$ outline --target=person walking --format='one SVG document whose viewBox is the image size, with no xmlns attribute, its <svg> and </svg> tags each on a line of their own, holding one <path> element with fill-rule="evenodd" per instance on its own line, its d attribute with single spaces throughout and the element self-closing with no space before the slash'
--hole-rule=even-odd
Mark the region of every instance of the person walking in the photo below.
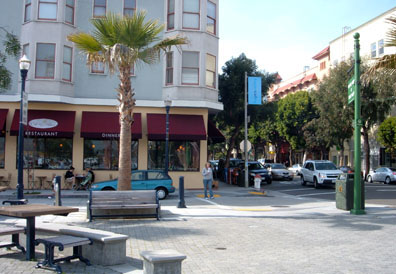
<svg viewBox="0 0 396 274">
<path fill-rule="evenodd" d="M 213 178 L 213 169 L 211 168 L 211 164 L 208 162 L 207 162 L 204 167 L 202 173 L 203 177 L 204 191 L 204 195 L 205 199 L 208 199 L 207 192 L 208 187 L 209 189 L 209 191 L 210 199 L 214 199 L 213 194 L 212 188 Z"/>
</svg>

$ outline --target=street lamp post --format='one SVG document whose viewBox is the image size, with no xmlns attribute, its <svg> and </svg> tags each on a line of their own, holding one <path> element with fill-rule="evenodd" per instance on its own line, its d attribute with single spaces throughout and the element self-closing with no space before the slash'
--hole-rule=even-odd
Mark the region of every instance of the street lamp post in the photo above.
<svg viewBox="0 0 396 274">
<path fill-rule="evenodd" d="M 18 147 L 18 176 L 17 195 L 17 199 L 23 199 L 23 192 L 24 188 L 23 179 L 23 162 L 24 142 L 24 138 L 23 115 L 23 101 L 25 90 L 25 84 L 28 71 L 30 67 L 30 60 L 24 55 L 19 61 L 19 66 L 22 80 L 21 85 L 20 109 L 19 118 L 19 124 Z"/>
<path fill-rule="evenodd" d="M 169 166 L 169 113 L 172 102 L 168 96 L 164 101 L 165 106 L 166 110 L 166 131 L 165 156 L 165 173 L 168 174 Z"/>
</svg>

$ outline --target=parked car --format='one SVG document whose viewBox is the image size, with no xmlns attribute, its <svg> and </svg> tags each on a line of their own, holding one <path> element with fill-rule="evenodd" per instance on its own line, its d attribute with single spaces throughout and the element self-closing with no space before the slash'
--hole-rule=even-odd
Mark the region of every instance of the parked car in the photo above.
<svg viewBox="0 0 396 274">
<path fill-rule="evenodd" d="M 337 168 L 339 169 L 344 173 L 354 173 L 354 170 L 349 166 L 341 166 Z"/>
<path fill-rule="evenodd" d="M 307 160 L 301 169 L 301 184 L 306 186 L 306 182 L 313 183 L 315 188 L 319 188 L 321 186 L 326 185 L 330 185 L 334 186 L 335 182 L 339 175 L 343 173 L 342 171 L 338 169 L 333 162 L 326 160 Z"/>
<path fill-rule="evenodd" d="M 274 161 L 270 159 L 261 158 L 261 159 L 256 160 L 263 165 L 264 167 L 264 165 L 269 163 L 273 163 Z"/>
<path fill-rule="evenodd" d="M 261 179 L 261 182 L 266 182 L 267 184 L 271 184 L 272 182 L 272 177 L 269 171 L 257 161 L 249 161 L 248 164 L 248 175 L 249 185 L 253 185 L 254 183 L 254 179 L 256 175 L 260 175 Z M 239 180 L 240 181 L 244 182 L 244 173 L 245 163 L 243 162 L 244 163 L 240 163 L 238 167 L 240 175 Z M 243 185 L 245 185 L 241 183 L 241 187 Z"/>
<path fill-rule="evenodd" d="M 175 192 L 175 188 L 172 181 L 171 177 L 161 170 L 132 170 L 131 189 L 134 190 L 156 190 L 158 198 L 162 200 L 166 198 L 169 193 Z M 118 183 L 118 179 L 114 179 L 116 180 L 111 180 L 93 183 L 91 187 L 92 191 L 105 191 L 116 190 Z"/>
<path fill-rule="evenodd" d="M 292 175 L 299 176 L 300 174 L 300 173 L 302 166 L 301 164 L 296 164 L 292 165 L 292 167 L 289 167 L 288 170 L 294 174 Z"/>
<path fill-rule="evenodd" d="M 293 180 L 293 176 L 291 172 L 288 170 L 284 164 L 276 163 L 271 163 L 273 164 L 269 164 L 269 166 L 268 170 L 269 170 L 271 174 L 273 179 L 278 179 L 282 180 L 284 179 L 289 180 Z"/>
<path fill-rule="evenodd" d="M 370 172 L 367 177 L 367 181 L 370 183 L 377 182 L 382 182 L 386 184 L 389 184 L 396 181 L 396 168 L 382 167 Z"/>
</svg>

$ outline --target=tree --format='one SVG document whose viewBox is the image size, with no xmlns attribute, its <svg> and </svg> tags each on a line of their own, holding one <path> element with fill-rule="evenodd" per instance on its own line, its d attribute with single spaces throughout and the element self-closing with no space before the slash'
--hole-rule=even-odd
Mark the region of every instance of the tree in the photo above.
<svg viewBox="0 0 396 274">
<path fill-rule="evenodd" d="M 353 110 L 352 105 L 348 105 L 347 98 L 347 84 L 351 75 L 348 75 L 348 71 L 352 65 L 351 61 L 341 63 L 333 69 L 330 70 L 329 75 L 322 80 L 317 91 L 312 93 L 314 104 L 318 111 L 320 123 L 316 123 L 318 127 L 316 133 L 317 143 L 330 147 L 335 145 L 341 152 L 341 161 L 340 165 L 343 165 L 344 153 L 344 141 L 352 137 L 353 133 L 352 123 L 353 117 Z M 306 134 L 309 135 L 308 131 Z"/>
<path fill-rule="evenodd" d="M 389 117 L 382 122 L 378 129 L 377 135 L 379 143 L 385 147 L 386 147 L 387 151 L 393 153 L 396 151 L 396 117 Z"/>
<path fill-rule="evenodd" d="M 5 39 L 3 40 L 4 52 L 0 51 L 0 90 L 6 90 L 10 88 L 11 86 L 11 78 L 12 74 L 6 67 L 6 63 L 8 55 L 9 56 L 17 58 L 19 56 L 20 52 L 20 44 L 18 38 L 13 34 L 9 32 L 4 28 L 0 26 L 0 30 L 2 30 L 5 34 Z"/>
<path fill-rule="evenodd" d="M 222 69 L 223 71 L 219 78 L 219 100 L 224 104 L 224 110 L 220 112 L 216 115 L 216 120 L 225 132 L 229 132 L 228 147 L 225 166 L 229 167 L 229 159 L 232 151 L 235 147 L 236 141 L 243 135 L 241 135 L 244 123 L 244 100 L 245 78 L 245 72 L 250 76 L 262 77 L 262 92 L 265 96 L 270 84 L 274 81 L 274 75 L 259 71 L 257 66 L 254 60 L 249 59 L 242 53 L 239 57 L 233 58 L 225 63 Z M 249 106 L 248 110 L 250 117 L 254 119 L 256 113 L 260 106 Z"/>
<path fill-rule="evenodd" d="M 304 138 L 303 129 L 304 125 L 313 119 L 317 117 L 316 111 L 313 105 L 312 99 L 310 95 L 307 91 L 299 91 L 295 93 L 290 94 L 283 98 L 278 102 L 278 109 L 276 117 L 277 128 L 281 136 L 283 136 L 290 145 L 292 150 L 301 149 L 306 149 L 306 143 Z M 292 158 L 290 152 L 290 156 L 289 162 L 292 166 Z"/>
<path fill-rule="evenodd" d="M 133 122 L 133 109 L 135 104 L 134 91 L 131 85 L 130 76 L 130 72 L 136 62 L 140 62 L 148 64 L 152 64 L 158 61 L 161 52 L 169 50 L 171 46 L 178 46 L 187 43 L 186 39 L 178 36 L 171 38 L 160 39 L 160 35 L 165 27 L 156 20 L 146 20 L 146 12 L 137 12 L 132 16 L 122 16 L 109 13 L 105 18 L 92 19 L 91 22 L 94 28 L 92 34 L 84 33 L 80 33 L 69 35 L 68 39 L 76 44 L 81 51 L 87 54 L 87 63 L 102 62 L 108 66 L 110 73 L 114 73 L 118 70 L 120 83 L 117 90 L 119 104 L 118 108 L 120 115 L 120 142 L 119 167 L 118 190 L 129 190 L 131 178 L 131 126 Z"/>
</svg>

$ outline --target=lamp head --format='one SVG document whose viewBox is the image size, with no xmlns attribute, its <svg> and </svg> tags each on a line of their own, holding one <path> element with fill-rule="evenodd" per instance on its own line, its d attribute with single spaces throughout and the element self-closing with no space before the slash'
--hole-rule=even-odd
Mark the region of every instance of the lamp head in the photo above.
<svg viewBox="0 0 396 274">
<path fill-rule="evenodd" d="M 29 70 L 31 62 L 26 56 L 25 53 L 22 58 L 19 61 L 19 66 L 20 70 Z"/>
</svg>

